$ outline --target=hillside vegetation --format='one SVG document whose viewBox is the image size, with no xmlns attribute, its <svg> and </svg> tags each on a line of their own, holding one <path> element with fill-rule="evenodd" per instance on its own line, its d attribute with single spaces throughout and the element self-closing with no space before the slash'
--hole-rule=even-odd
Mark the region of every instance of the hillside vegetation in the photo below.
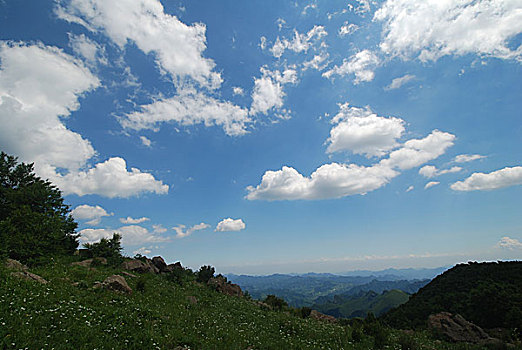
<svg viewBox="0 0 522 350">
<path fill-rule="evenodd" d="M 410 298 L 408 302 L 386 314 L 382 319 L 392 326 L 402 328 L 425 326 L 426 318 L 431 314 L 445 311 L 461 315 L 466 319 L 484 328 L 490 329 L 498 327 L 522 330 L 522 261 L 511 261 L 509 262 L 471 263 L 457 265 L 434 279 Z"/>
</svg>

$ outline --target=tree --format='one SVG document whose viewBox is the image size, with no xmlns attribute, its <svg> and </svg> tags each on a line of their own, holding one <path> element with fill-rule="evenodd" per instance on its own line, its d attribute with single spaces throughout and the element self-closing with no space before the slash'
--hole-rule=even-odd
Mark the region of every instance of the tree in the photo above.
<svg viewBox="0 0 522 350">
<path fill-rule="evenodd" d="M 210 279 L 214 277 L 215 269 L 215 268 L 209 265 L 205 265 L 207 266 L 201 266 L 200 270 L 197 273 L 197 282 L 201 282 L 206 284 Z"/>
<path fill-rule="evenodd" d="M 77 226 L 70 214 L 69 206 L 64 203 L 60 190 L 50 182 L 35 175 L 33 171 L 33 164 L 18 163 L 17 158 L 0 152 L 0 255 L 27 262 L 35 261 L 44 256 L 72 254 L 78 246 L 78 235 L 75 231 Z"/>
<path fill-rule="evenodd" d="M 88 251 L 91 256 L 96 257 L 100 257 L 107 258 L 108 262 L 115 265 L 121 263 L 123 257 L 121 253 L 122 250 L 121 241 L 122 236 L 118 233 L 114 233 L 111 239 L 106 238 L 102 238 L 99 242 L 91 243 L 86 243 L 83 245 Z"/>
</svg>

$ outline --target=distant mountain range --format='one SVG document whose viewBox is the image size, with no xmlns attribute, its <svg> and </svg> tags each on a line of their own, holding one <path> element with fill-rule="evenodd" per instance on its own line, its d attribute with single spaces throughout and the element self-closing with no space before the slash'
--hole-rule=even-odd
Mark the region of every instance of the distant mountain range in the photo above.
<svg viewBox="0 0 522 350">
<path fill-rule="evenodd" d="M 290 305 L 296 307 L 309 306 L 331 302 L 336 295 L 346 298 L 362 292 L 373 291 L 379 294 L 393 289 L 402 291 L 408 294 L 414 293 L 421 287 L 428 283 L 432 278 L 446 270 L 445 266 L 433 269 L 390 269 L 378 271 L 352 271 L 341 274 L 319 273 L 293 274 L 276 274 L 264 276 L 254 276 L 229 274 L 225 276 L 233 283 L 239 284 L 243 290 L 247 290 L 254 299 L 262 299 L 270 294 L 283 298 Z"/>
</svg>

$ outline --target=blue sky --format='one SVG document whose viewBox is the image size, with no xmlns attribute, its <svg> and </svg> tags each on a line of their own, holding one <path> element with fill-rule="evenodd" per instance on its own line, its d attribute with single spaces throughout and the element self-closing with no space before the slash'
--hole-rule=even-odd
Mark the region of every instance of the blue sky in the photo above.
<svg viewBox="0 0 522 350">
<path fill-rule="evenodd" d="M 240 1 L 79 0 L 1 1 L 0 7 L 0 148 L 26 162 L 34 162 L 37 173 L 58 185 L 78 222 L 82 242 L 91 242 L 119 231 L 127 254 L 161 255 L 169 262 L 179 261 L 193 268 L 212 263 L 221 272 L 261 274 L 277 272 L 339 272 L 356 269 L 444 266 L 467 260 L 517 259 L 522 256 L 522 121 L 522 5 L 506 0 L 424 1 L 404 0 L 314 1 Z"/>
</svg>

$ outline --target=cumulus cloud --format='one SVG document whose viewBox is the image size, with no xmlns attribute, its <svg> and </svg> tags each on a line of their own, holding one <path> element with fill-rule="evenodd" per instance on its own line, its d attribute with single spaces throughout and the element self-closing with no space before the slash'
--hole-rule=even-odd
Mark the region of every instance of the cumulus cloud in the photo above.
<svg viewBox="0 0 522 350">
<path fill-rule="evenodd" d="M 428 189 L 441 183 L 436 181 L 430 181 L 432 182 L 428 182 L 424 187 L 424 189 Z"/>
<path fill-rule="evenodd" d="M 362 82 L 367 82 L 374 79 L 374 74 L 373 70 L 380 62 L 379 58 L 370 50 L 363 50 L 353 55 L 348 59 L 344 59 L 342 66 L 336 66 L 322 74 L 324 77 L 329 78 L 336 75 L 343 76 L 353 74 L 355 75 L 354 84 L 358 84 Z"/>
<path fill-rule="evenodd" d="M 402 77 L 394 78 L 390 84 L 383 89 L 388 90 L 390 90 L 397 89 L 401 87 L 405 84 L 414 79 L 415 79 L 415 75 L 412 75 L 408 74 L 403 76 Z"/>
<path fill-rule="evenodd" d="M 361 166 L 354 164 L 345 164 L 333 163 L 322 165 L 308 177 L 304 176 L 292 167 L 283 166 L 281 170 L 265 172 L 258 187 L 248 186 L 246 200 L 313 200 L 335 198 L 367 193 L 385 185 L 401 173 L 397 170 L 407 170 L 434 159 L 445 153 L 448 147 L 452 146 L 455 136 L 451 134 L 435 130 L 431 134 L 421 139 L 414 139 L 406 141 L 400 148 L 390 153 L 388 157 L 371 166 Z"/>
<path fill-rule="evenodd" d="M 486 158 L 487 157 L 482 155 L 476 154 L 471 155 L 467 154 L 461 154 L 463 155 L 458 155 L 454 158 L 454 162 L 458 163 L 462 163 L 469 162 L 480 159 Z"/>
<path fill-rule="evenodd" d="M 179 225 L 175 227 L 172 229 L 176 232 L 176 236 L 179 238 L 183 238 L 188 236 L 197 231 L 206 229 L 210 227 L 210 225 L 202 222 L 203 223 L 197 224 L 187 229 L 185 225 Z"/>
<path fill-rule="evenodd" d="M 522 52 L 522 46 L 510 48 L 510 41 L 522 32 L 522 14 L 520 2 L 508 0 L 491 1 L 487 0 L 441 1 L 387 0 L 379 10 L 375 12 L 374 20 L 383 21 L 383 40 L 380 45 L 381 50 L 387 54 L 404 58 L 416 57 L 422 61 L 435 61 L 444 55 L 456 55 L 475 54 L 500 58 L 521 60 Z"/>
<path fill-rule="evenodd" d="M 0 147 L 9 153 L 19 156 L 22 161 L 35 162 L 35 170 L 38 175 L 52 181 L 66 194 L 98 194 L 113 197 L 124 197 L 145 192 L 167 193 L 168 187 L 152 176 L 137 169 L 127 172 L 124 159 L 112 158 L 89 169 L 88 162 L 96 153 L 90 142 L 77 133 L 67 129 L 64 121 L 71 113 L 79 108 L 79 98 L 100 85 L 99 81 L 81 62 L 53 47 L 0 42 L 1 73 L 0 78 L 0 121 L 2 125 L 0 132 Z"/>
<path fill-rule="evenodd" d="M 150 220 L 149 218 L 145 217 L 138 218 L 136 219 L 129 216 L 126 218 L 121 218 L 119 219 L 121 223 L 126 224 L 137 224 L 145 222 Z"/>
<path fill-rule="evenodd" d="M 239 231 L 244 230 L 246 226 L 242 219 L 238 219 L 226 218 L 219 222 L 215 230 L 216 231 L 220 232 L 233 231 Z"/>
<path fill-rule="evenodd" d="M 348 165 L 335 163 L 329 163 L 321 166 L 307 178 L 293 168 L 285 166 L 279 171 L 267 171 L 263 176 L 260 184 L 256 187 L 250 186 L 246 188 L 249 193 L 245 197 L 249 200 L 296 200 L 300 199 L 309 200 L 337 198 L 370 192 L 383 186 L 399 173 L 387 167 L 376 165 L 369 167 L 360 166 L 353 164 Z"/>
<path fill-rule="evenodd" d="M 244 95 L 244 90 L 240 87 L 233 87 L 233 93 L 234 95 L 238 95 L 240 96 Z"/>
<path fill-rule="evenodd" d="M 152 250 L 146 247 L 141 247 L 138 249 L 133 251 L 133 254 L 136 255 L 141 254 L 139 255 L 146 256 L 152 253 Z"/>
<path fill-rule="evenodd" d="M 105 65 L 109 64 L 108 63 L 104 48 L 97 43 L 93 41 L 83 34 L 79 35 L 69 34 L 70 45 L 76 55 L 82 57 L 84 61 L 90 65 L 94 65 L 98 63 Z"/>
<path fill-rule="evenodd" d="M 102 217 L 108 216 L 112 216 L 114 213 L 108 213 L 105 209 L 100 206 L 96 205 L 97 206 L 92 206 L 84 204 L 85 205 L 80 205 L 75 208 L 71 211 L 71 215 L 72 215 L 74 219 L 83 221 L 88 220 L 85 224 L 92 225 L 96 225 L 100 223 Z"/>
<path fill-rule="evenodd" d="M 122 236 L 122 245 L 127 246 L 134 246 L 148 243 L 163 242 L 169 241 L 169 237 L 164 237 L 150 232 L 144 227 L 136 225 L 131 225 L 127 226 L 123 226 L 115 229 L 86 229 L 79 231 L 80 237 L 79 239 L 81 243 L 91 243 L 96 242 L 103 238 L 111 238 L 115 232 Z"/>
<path fill-rule="evenodd" d="M 446 152 L 446 150 L 454 144 L 455 135 L 437 130 L 433 130 L 427 137 L 420 139 L 414 139 L 406 141 L 402 147 L 396 150 L 392 151 L 386 159 L 381 160 L 380 164 L 392 168 L 397 168 L 403 170 L 410 169 L 421 165 L 427 162 L 437 158 Z"/>
<path fill-rule="evenodd" d="M 450 173 L 454 173 L 462 171 L 462 168 L 457 166 L 452 167 L 448 169 L 438 169 L 434 166 L 430 165 L 425 165 L 427 166 L 423 166 L 419 171 L 419 174 L 427 178 L 431 178 L 439 176 L 445 174 Z"/>
<path fill-rule="evenodd" d="M 92 168 L 86 171 L 76 171 L 63 175 L 56 173 L 53 174 L 54 169 L 49 171 L 45 170 L 52 182 L 58 185 L 65 195 L 74 194 L 80 196 L 92 194 L 97 194 L 112 198 L 126 198 L 148 192 L 152 192 L 158 194 L 168 194 L 169 186 L 160 181 L 155 179 L 151 174 L 143 172 L 135 168 L 131 168 L 131 171 L 127 171 L 126 162 L 123 158 L 115 157 L 101 163 L 98 163 Z"/>
<path fill-rule="evenodd" d="M 339 33 L 338 33 L 340 37 L 345 37 L 343 36 L 349 35 L 353 33 L 359 29 L 359 27 L 355 24 L 345 21 L 344 23 L 339 30 Z"/>
<path fill-rule="evenodd" d="M 405 192 L 409 192 L 413 190 L 414 188 L 413 184 L 412 186 L 411 184 L 406 190 Z"/>
<path fill-rule="evenodd" d="M 166 14 L 160 0 L 122 0 L 116 1 L 94 0 L 59 0 L 55 12 L 59 18 L 82 25 L 92 32 L 102 32 L 123 49 L 130 41 L 146 54 L 153 54 L 162 73 L 169 73 L 173 79 L 189 77 L 202 85 L 212 88 L 218 88 L 222 81 L 220 74 L 213 71 L 215 64 L 211 59 L 202 56 L 206 48 L 206 26 L 200 22 L 189 26 L 180 21 L 177 17 Z"/>
<path fill-rule="evenodd" d="M 451 185 L 451 189 L 458 191 L 472 191 L 493 190 L 522 184 L 522 166 L 516 166 L 514 167 L 508 167 L 489 173 L 474 173 L 463 181 L 459 181 Z"/>
<path fill-rule="evenodd" d="M 277 38 L 276 41 L 270 50 L 275 58 L 280 58 L 287 49 L 297 53 L 302 52 L 307 52 L 310 47 L 317 41 L 323 38 L 327 33 L 324 27 L 322 26 L 315 25 L 311 30 L 306 33 L 300 33 L 296 30 L 294 30 L 294 38 L 291 40 Z"/>
<path fill-rule="evenodd" d="M 507 249 L 511 250 L 522 249 L 522 242 L 516 239 L 512 238 L 505 236 L 507 237 L 502 237 L 498 243 L 497 244 L 498 247 Z"/>
<path fill-rule="evenodd" d="M 151 147 L 152 143 L 152 141 L 146 137 L 144 136 L 140 136 L 140 140 L 144 146 L 149 147 Z"/>
<path fill-rule="evenodd" d="M 163 233 L 167 232 L 167 229 L 165 228 L 160 224 L 153 224 L 152 226 L 154 234 L 155 233 Z"/>
<path fill-rule="evenodd" d="M 327 52 L 322 52 L 317 55 L 314 55 L 314 56 L 311 60 L 303 62 L 303 66 L 302 70 L 305 71 L 308 69 L 314 69 L 320 71 L 324 69 L 328 64 L 329 63 L 325 61 L 328 59 L 329 55 Z"/>
<path fill-rule="evenodd" d="M 363 154 L 368 157 L 375 156 L 382 156 L 398 145 L 397 141 L 402 135 L 404 131 L 404 122 L 401 118 L 376 116 L 369 107 L 364 108 L 352 107 L 346 103 L 339 106 L 341 111 L 330 121 L 335 125 L 330 132 L 330 136 L 327 141 L 328 145 L 327 152 L 330 153 L 347 150 L 351 151 L 356 154 Z"/>
<path fill-rule="evenodd" d="M 123 116 L 119 117 L 119 121 L 122 126 L 127 129 L 138 130 L 147 129 L 158 130 L 158 125 L 164 123 L 174 122 L 184 126 L 199 124 L 203 124 L 207 126 L 217 125 L 222 127 L 226 134 L 233 136 L 243 135 L 247 133 L 247 124 L 251 122 L 246 109 L 239 107 L 228 101 L 221 101 L 196 90 L 187 88 L 180 91 L 179 95 L 170 98 L 160 99 L 150 104 L 141 106 L 141 110 L 130 113 Z"/>
<path fill-rule="evenodd" d="M 260 69 L 262 76 L 254 79 L 254 88 L 252 94 L 252 102 L 250 110 L 250 114 L 267 114 L 269 110 L 274 109 L 272 108 L 278 109 L 283 106 L 283 99 L 285 95 L 283 88 L 283 84 L 293 83 L 294 85 L 297 81 L 297 72 L 292 69 L 287 69 L 281 73 L 280 70 L 270 71 L 264 67 Z"/>
</svg>

